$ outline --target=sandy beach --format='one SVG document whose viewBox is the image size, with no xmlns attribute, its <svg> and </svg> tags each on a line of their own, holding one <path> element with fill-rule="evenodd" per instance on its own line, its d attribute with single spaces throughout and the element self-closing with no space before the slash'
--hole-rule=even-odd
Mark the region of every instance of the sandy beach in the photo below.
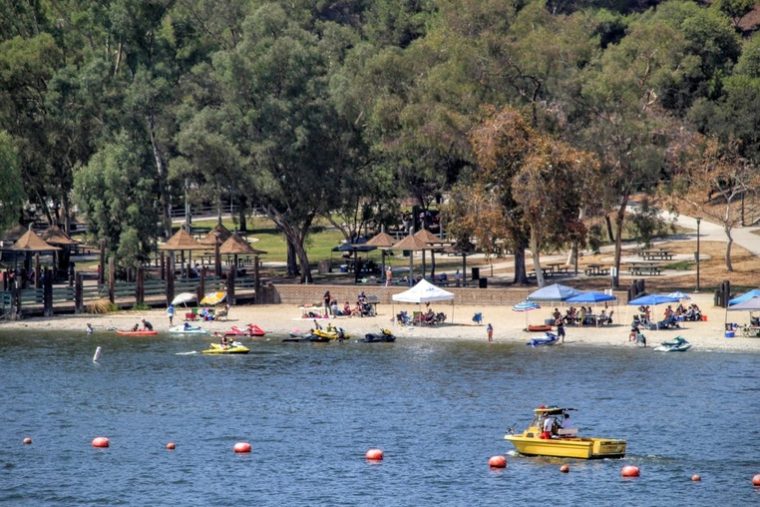
<svg viewBox="0 0 760 507">
<path fill-rule="evenodd" d="M 379 305 L 377 317 L 340 317 L 333 319 L 318 319 L 322 326 L 330 322 L 342 327 L 354 338 L 369 332 L 376 332 L 382 327 L 389 327 L 399 339 L 413 337 L 434 340 L 464 340 L 487 341 L 486 324 L 493 324 L 495 343 L 522 342 L 542 334 L 525 332 L 526 314 L 514 312 L 511 307 L 497 306 L 454 306 L 452 323 L 452 305 L 441 303 L 433 306 L 433 310 L 447 313 L 448 321 L 442 325 L 434 327 L 399 326 L 392 322 L 393 311 L 406 310 L 410 313 L 416 309 L 416 305 Z M 694 350 L 738 351 L 760 351 L 760 338 L 745 338 L 738 332 L 736 338 L 725 338 L 724 329 L 725 310 L 712 305 L 712 294 L 699 294 L 691 300 L 699 305 L 708 320 L 700 322 L 684 322 L 681 329 L 651 331 L 644 331 L 650 347 L 680 335 L 692 343 Z M 84 331 L 87 323 L 91 323 L 98 333 L 130 328 L 142 318 L 149 320 L 157 331 L 167 331 L 170 326 L 164 309 L 103 314 L 61 315 L 50 318 L 36 318 L 0 324 L 0 330 L 53 330 Z M 233 325 L 241 327 L 250 323 L 256 324 L 268 332 L 268 338 L 276 339 L 294 331 L 307 332 L 313 325 L 312 319 L 302 319 L 300 308 L 291 304 L 236 306 L 231 309 L 229 319 L 199 323 L 211 332 L 228 330 Z M 635 307 L 620 304 L 609 306 L 614 312 L 614 325 L 600 327 L 586 326 L 567 326 L 565 346 L 588 345 L 618 347 L 636 347 L 628 339 L 632 317 L 636 311 Z M 527 321 L 531 324 L 541 324 L 557 307 L 562 311 L 567 308 L 561 305 L 545 304 L 540 309 L 527 313 Z M 749 312 L 729 312 L 728 321 L 743 325 L 749 322 Z M 660 320 L 667 305 L 659 305 L 653 309 L 653 319 Z M 483 325 L 472 323 L 472 317 L 477 311 L 483 314 Z M 173 324 L 182 323 L 184 312 L 179 307 Z"/>
</svg>

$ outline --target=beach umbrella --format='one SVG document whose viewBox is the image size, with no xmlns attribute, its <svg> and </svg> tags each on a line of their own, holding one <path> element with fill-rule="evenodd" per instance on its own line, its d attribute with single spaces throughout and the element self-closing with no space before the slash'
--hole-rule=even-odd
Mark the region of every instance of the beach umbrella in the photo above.
<svg viewBox="0 0 760 507">
<path fill-rule="evenodd" d="M 531 293 L 527 299 L 533 301 L 564 301 L 574 296 L 581 294 L 581 292 L 571 287 L 559 284 L 553 284 L 541 288 Z"/>
<path fill-rule="evenodd" d="M 671 303 L 675 303 L 679 302 L 679 299 L 668 295 L 658 294 L 652 294 L 639 297 L 628 302 L 628 305 L 637 306 L 655 306 L 660 304 Z"/>
<path fill-rule="evenodd" d="M 584 292 L 566 299 L 565 302 L 570 303 L 596 303 L 612 301 L 618 299 L 613 295 L 599 292 L 591 291 L 587 291 L 589 292 Z"/>
<path fill-rule="evenodd" d="M 184 292 L 177 295 L 171 302 L 172 305 L 181 305 L 179 304 L 185 305 L 190 302 L 194 301 L 196 298 L 196 294 L 188 292 Z"/>
<path fill-rule="evenodd" d="M 521 312 L 525 314 L 525 318 L 526 328 L 527 330 L 528 324 L 528 312 L 535 310 L 540 309 L 540 305 L 533 301 L 525 300 L 517 304 L 512 307 L 512 310 L 516 312 Z"/>
<path fill-rule="evenodd" d="M 676 298 L 680 301 L 681 300 L 689 300 L 691 299 L 689 295 L 680 291 L 677 291 L 667 294 L 667 296 Z"/>
<path fill-rule="evenodd" d="M 750 300 L 755 297 L 760 296 L 760 289 L 753 289 L 745 293 L 732 299 L 728 301 L 729 306 L 730 306 Z"/>
<path fill-rule="evenodd" d="M 726 311 L 749 311 L 751 312 L 760 311 L 760 296 L 755 296 L 755 297 L 748 299 L 744 301 L 728 307 Z"/>
<path fill-rule="evenodd" d="M 206 294 L 204 298 L 200 302 L 201 305 L 215 305 L 223 301 L 226 296 L 225 292 L 218 291 L 220 292 L 214 292 Z"/>
</svg>

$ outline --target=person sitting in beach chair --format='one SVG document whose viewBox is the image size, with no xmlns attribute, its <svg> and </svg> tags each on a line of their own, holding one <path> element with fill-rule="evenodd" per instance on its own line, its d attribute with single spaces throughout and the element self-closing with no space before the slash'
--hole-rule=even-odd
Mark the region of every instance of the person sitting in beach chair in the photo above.
<svg viewBox="0 0 760 507">
<path fill-rule="evenodd" d="M 405 311 L 400 311 L 396 316 L 396 321 L 402 325 L 410 325 L 411 323 L 411 319 L 407 312 Z"/>
<path fill-rule="evenodd" d="M 670 316 L 657 323 L 657 329 L 662 329 L 681 328 L 674 314 L 671 314 Z"/>
</svg>

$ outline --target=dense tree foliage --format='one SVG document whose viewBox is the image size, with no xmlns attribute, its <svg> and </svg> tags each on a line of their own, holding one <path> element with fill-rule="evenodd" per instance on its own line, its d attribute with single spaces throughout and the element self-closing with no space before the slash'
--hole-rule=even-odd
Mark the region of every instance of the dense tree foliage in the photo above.
<svg viewBox="0 0 760 507">
<path fill-rule="evenodd" d="M 311 278 L 306 240 L 317 216 L 329 218 L 349 240 L 393 221 L 402 199 L 413 196 L 423 209 L 448 198 L 447 227 L 462 245 L 473 239 L 480 250 L 492 253 L 506 249 L 515 253 L 515 282 L 526 282 L 525 253 L 529 248 L 537 269 L 542 249 L 568 248 L 586 243 L 588 219 L 606 221 L 618 268 L 630 198 L 639 193 L 654 195 L 658 185 L 699 196 L 718 166 L 755 174 L 760 157 L 760 39 L 741 33 L 739 21 L 755 4 L 744 0 L 721 0 L 710 5 L 684 0 L 551 0 L 122 0 L 0 1 L 0 132 L 0 169 L 8 182 L 0 196 L 1 222 L 9 224 L 24 216 L 22 206 L 46 221 L 67 227 L 73 218 L 89 220 L 92 234 L 106 244 L 124 266 L 141 262 L 170 231 L 170 210 L 186 198 L 218 206 L 227 199 L 238 203 L 244 228 L 245 210 L 260 209 L 276 223 L 290 246 L 289 272 L 304 282 Z M 739 197 L 755 191 L 753 178 L 745 178 Z"/>
</svg>

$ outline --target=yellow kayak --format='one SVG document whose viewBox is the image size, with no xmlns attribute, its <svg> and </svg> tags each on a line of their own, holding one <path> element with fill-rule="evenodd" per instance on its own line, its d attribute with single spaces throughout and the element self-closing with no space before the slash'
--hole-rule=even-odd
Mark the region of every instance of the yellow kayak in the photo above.
<svg viewBox="0 0 760 507">
<path fill-rule="evenodd" d="M 202 354 L 246 354 L 251 350 L 247 347 L 246 347 L 238 342 L 234 342 L 232 345 L 224 346 L 220 344 L 216 343 L 211 343 L 210 348 L 201 351 Z"/>
</svg>

